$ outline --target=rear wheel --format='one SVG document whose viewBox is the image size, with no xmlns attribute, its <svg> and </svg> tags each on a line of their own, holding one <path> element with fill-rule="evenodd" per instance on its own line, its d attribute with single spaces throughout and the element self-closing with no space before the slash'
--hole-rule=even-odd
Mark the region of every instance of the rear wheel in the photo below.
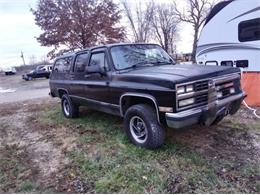
<svg viewBox="0 0 260 195">
<path fill-rule="evenodd" d="M 165 130 L 159 123 L 157 119 L 157 117 L 155 109 L 149 105 L 145 104 L 139 104 L 133 106 L 128 109 L 125 115 L 124 122 L 124 128 L 125 130 L 127 135 L 131 141 L 133 143 L 138 146 L 143 147 L 150 149 L 154 149 L 158 148 L 163 144 L 165 137 Z"/>
<path fill-rule="evenodd" d="M 64 94 L 61 99 L 61 105 L 63 113 L 66 118 L 74 118 L 78 117 L 78 106 L 73 103 L 67 94 Z"/>
</svg>

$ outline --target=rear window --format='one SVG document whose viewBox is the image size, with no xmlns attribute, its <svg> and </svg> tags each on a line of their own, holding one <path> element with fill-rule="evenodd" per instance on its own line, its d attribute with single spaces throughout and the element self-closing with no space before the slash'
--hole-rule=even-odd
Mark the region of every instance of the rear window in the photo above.
<svg viewBox="0 0 260 195">
<path fill-rule="evenodd" d="M 240 42 L 244 42 L 255 41 L 260 40 L 260 18 L 257 18 L 255 19 L 244 21 L 240 23 L 238 29 L 239 27 L 239 40 Z"/>
<path fill-rule="evenodd" d="M 72 65 L 72 59 L 74 58 L 70 57 L 68 57 L 59 59 L 55 62 L 54 69 L 54 70 L 61 73 L 65 73 L 70 71 L 71 63 Z"/>
</svg>

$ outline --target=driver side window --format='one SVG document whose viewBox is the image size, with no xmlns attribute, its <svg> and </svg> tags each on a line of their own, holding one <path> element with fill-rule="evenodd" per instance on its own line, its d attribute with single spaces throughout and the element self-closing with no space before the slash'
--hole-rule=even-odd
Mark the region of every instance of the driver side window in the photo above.
<svg viewBox="0 0 260 195">
<path fill-rule="evenodd" d="M 91 57 L 90 61 L 89 66 L 98 66 L 102 68 L 106 68 L 107 70 L 108 66 L 105 54 L 104 52 L 99 52 L 101 53 L 93 53 L 91 56 Z"/>
</svg>

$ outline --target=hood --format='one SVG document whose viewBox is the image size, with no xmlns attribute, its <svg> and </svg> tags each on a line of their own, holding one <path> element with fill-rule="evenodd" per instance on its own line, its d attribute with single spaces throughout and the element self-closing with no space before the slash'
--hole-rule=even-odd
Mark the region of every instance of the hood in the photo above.
<svg viewBox="0 0 260 195">
<path fill-rule="evenodd" d="M 117 75 L 115 79 L 119 81 L 126 81 L 130 82 L 144 85 L 144 84 L 153 85 L 169 88 L 173 88 L 175 84 L 185 82 L 209 78 L 235 73 L 239 73 L 241 69 L 236 68 L 220 66 L 216 66 L 194 65 L 164 65 L 160 66 L 145 66 L 136 68 L 121 72 Z"/>
<path fill-rule="evenodd" d="M 241 69 L 237 68 L 221 66 L 215 66 L 195 65 L 162 65 L 164 66 L 142 67 L 135 69 L 134 69 L 122 74 L 127 75 L 147 77 L 152 76 L 150 77 L 161 78 L 166 80 L 177 81 L 187 81 L 201 79 L 212 77 L 216 77 L 228 74 L 235 73 L 239 73 Z"/>
</svg>

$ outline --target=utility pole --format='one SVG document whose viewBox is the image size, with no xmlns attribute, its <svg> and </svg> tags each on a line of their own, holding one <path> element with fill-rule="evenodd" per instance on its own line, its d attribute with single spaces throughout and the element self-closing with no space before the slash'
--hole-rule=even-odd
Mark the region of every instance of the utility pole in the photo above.
<svg viewBox="0 0 260 195">
<path fill-rule="evenodd" d="M 21 57 L 23 61 L 24 66 L 25 64 L 25 62 L 23 52 L 21 50 Z"/>
</svg>

